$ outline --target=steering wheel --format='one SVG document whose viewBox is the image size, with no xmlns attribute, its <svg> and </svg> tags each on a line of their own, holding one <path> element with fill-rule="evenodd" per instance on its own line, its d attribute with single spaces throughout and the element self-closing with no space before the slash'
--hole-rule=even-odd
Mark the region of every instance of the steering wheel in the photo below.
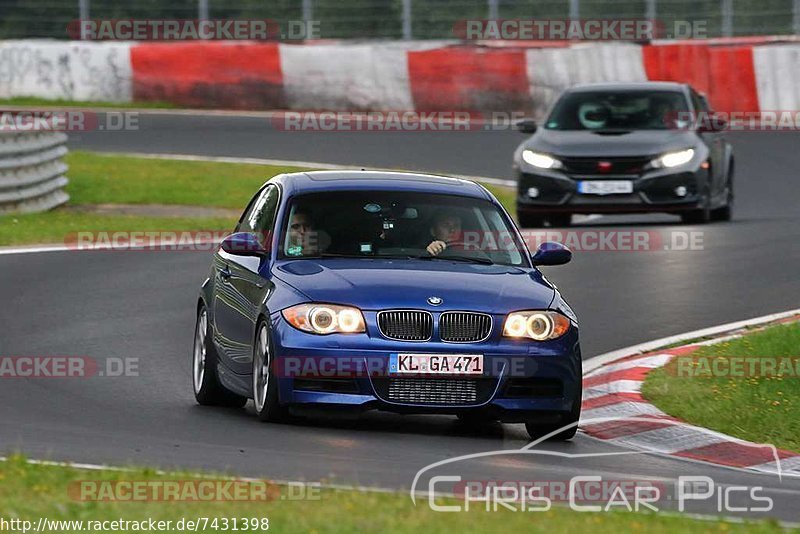
<svg viewBox="0 0 800 534">
<path fill-rule="evenodd" d="M 491 260 L 491 257 L 484 251 L 477 247 L 467 249 L 467 244 L 462 240 L 457 241 L 451 241 L 446 243 L 446 248 L 437 255 L 440 257 L 446 257 L 451 255 L 456 256 L 464 256 L 468 257 L 473 255 L 477 258 Z M 466 255 L 462 253 L 466 251 Z"/>
</svg>

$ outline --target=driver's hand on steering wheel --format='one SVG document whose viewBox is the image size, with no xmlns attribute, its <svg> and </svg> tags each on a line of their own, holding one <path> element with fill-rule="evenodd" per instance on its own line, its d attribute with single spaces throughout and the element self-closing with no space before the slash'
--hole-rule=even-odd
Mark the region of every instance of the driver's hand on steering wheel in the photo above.
<svg viewBox="0 0 800 534">
<path fill-rule="evenodd" d="M 426 248 L 427 251 L 430 255 L 435 256 L 439 254 L 447 248 L 447 244 L 443 241 L 439 240 L 435 240 L 429 244 Z"/>
</svg>

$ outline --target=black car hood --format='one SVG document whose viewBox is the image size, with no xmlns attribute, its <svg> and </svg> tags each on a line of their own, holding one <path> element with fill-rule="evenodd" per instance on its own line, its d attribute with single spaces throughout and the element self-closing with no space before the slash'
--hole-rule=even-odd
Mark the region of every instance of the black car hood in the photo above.
<svg viewBox="0 0 800 534">
<path fill-rule="evenodd" d="M 540 129 L 529 139 L 522 143 L 520 149 L 529 149 L 559 156 L 574 157 L 616 157 L 657 155 L 662 153 L 684 149 L 695 146 L 698 140 L 696 133 L 691 131 L 669 130 L 640 130 L 623 133 L 604 134 L 588 131 L 564 131 Z"/>
</svg>

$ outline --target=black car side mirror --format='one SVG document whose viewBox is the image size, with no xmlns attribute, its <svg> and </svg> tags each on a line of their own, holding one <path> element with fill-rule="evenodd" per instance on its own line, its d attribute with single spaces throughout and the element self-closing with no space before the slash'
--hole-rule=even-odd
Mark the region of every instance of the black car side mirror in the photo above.
<svg viewBox="0 0 800 534">
<path fill-rule="evenodd" d="M 228 236 L 221 242 L 220 247 L 226 253 L 236 256 L 244 256 L 265 257 L 269 253 L 264 248 L 256 235 L 249 232 L 238 232 Z"/>
<path fill-rule="evenodd" d="M 535 133 L 538 127 L 536 123 L 533 119 L 526 118 L 519 121 L 515 124 L 516 129 L 522 133 L 529 134 Z"/>
<path fill-rule="evenodd" d="M 541 244 L 538 248 L 535 254 L 531 255 L 534 266 L 547 265 L 562 265 L 568 263 L 572 258 L 572 251 L 561 243 L 548 241 Z"/>
</svg>

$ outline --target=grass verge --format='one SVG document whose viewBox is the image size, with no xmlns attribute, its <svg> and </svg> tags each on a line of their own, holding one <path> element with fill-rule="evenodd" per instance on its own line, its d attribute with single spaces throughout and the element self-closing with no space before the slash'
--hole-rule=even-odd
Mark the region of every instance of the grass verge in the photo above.
<svg viewBox="0 0 800 534">
<path fill-rule="evenodd" d="M 71 195 L 70 206 L 86 206 L 104 204 L 152 204 L 211 207 L 242 210 L 255 192 L 266 180 L 277 174 L 305 170 L 294 167 L 212 162 L 152 159 L 74 151 L 67 155 L 69 184 L 66 191 Z M 163 217 L 99 214 L 75 211 L 61 208 L 45 213 L 0 216 L 0 246 L 47 243 L 62 243 L 69 234 L 80 231 L 161 231 L 224 230 L 233 228 L 235 218 L 209 218 Z M 514 192 L 507 188 L 487 186 L 513 214 L 514 204 Z"/>
<path fill-rule="evenodd" d="M 679 357 L 675 358 L 667 365 L 649 374 L 641 392 L 650 401 L 665 412 L 688 422 L 757 443 L 769 443 L 778 447 L 800 452 L 800 348 L 800 321 L 791 324 L 777 325 L 729 341 L 703 347 L 685 358 L 691 358 L 691 366 Z M 741 372 L 736 369 L 740 358 L 753 358 L 756 373 L 749 373 L 750 362 L 744 361 Z M 765 373 L 758 372 L 762 364 L 776 362 L 775 373 L 768 366 Z M 780 361 L 793 361 L 793 368 L 780 368 Z M 725 373 L 727 368 L 727 376 L 710 376 Z M 715 371 L 715 366 L 722 371 Z"/>
<path fill-rule="evenodd" d="M 59 99 L 49 99 L 38 97 L 14 97 L 8 98 L 0 99 L 0 105 L 21 106 L 63 107 L 90 108 L 148 109 L 175 109 L 179 107 L 169 102 L 158 101 L 152 102 L 115 102 L 93 101 L 78 101 Z"/>
<path fill-rule="evenodd" d="M 500 524 L 506 532 L 567 532 L 584 531 L 613 533 L 634 530 L 658 533 L 687 532 L 782 532 L 775 521 L 744 524 L 701 521 L 672 515 L 620 512 L 598 513 L 580 513 L 557 507 L 545 512 L 521 513 L 507 510 L 487 511 L 473 504 L 469 512 L 455 513 L 433 512 L 423 498 L 414 506 L 406 493 L 386 493 L 320 489 L 302 492 L 279 485 L 280 494 L 270 501 L 218 501 L 214 502 L 164 501 L 127 501 L 107 502 L 79 500 L 75 486 L 82 481 L 93 482 L 198 480 L 198 475 L 179 473 L 164 475 L 145 469 L 126 471 L 86 471 L 68 467 L 31 464 L 18 455 L 0 463 L 0 518 L 7 520 L 16 518 L 31 521 L 36 525 L 39 519 L 83 521 L 87 521 L 142 520 L 171 521 L 173 526 L 169 531 L 179 531 L 174 527 L 180 519 L 217 518 L 228 518 L 231 531 L 234 517 L 239 521 L 238 530 L 242 530 L 242 518 L 269 518 L 269 530 L 290 533 L 296 532 L 341 533 L 378 532 L 438 533 L 461 532 L 496 532 Z M 57 529 L 50 525 L 50 532 L 74 532 L 80 529 L 74 524 Z M 307 498 L 291 498 L 302 495 Z"/>
</svg>

